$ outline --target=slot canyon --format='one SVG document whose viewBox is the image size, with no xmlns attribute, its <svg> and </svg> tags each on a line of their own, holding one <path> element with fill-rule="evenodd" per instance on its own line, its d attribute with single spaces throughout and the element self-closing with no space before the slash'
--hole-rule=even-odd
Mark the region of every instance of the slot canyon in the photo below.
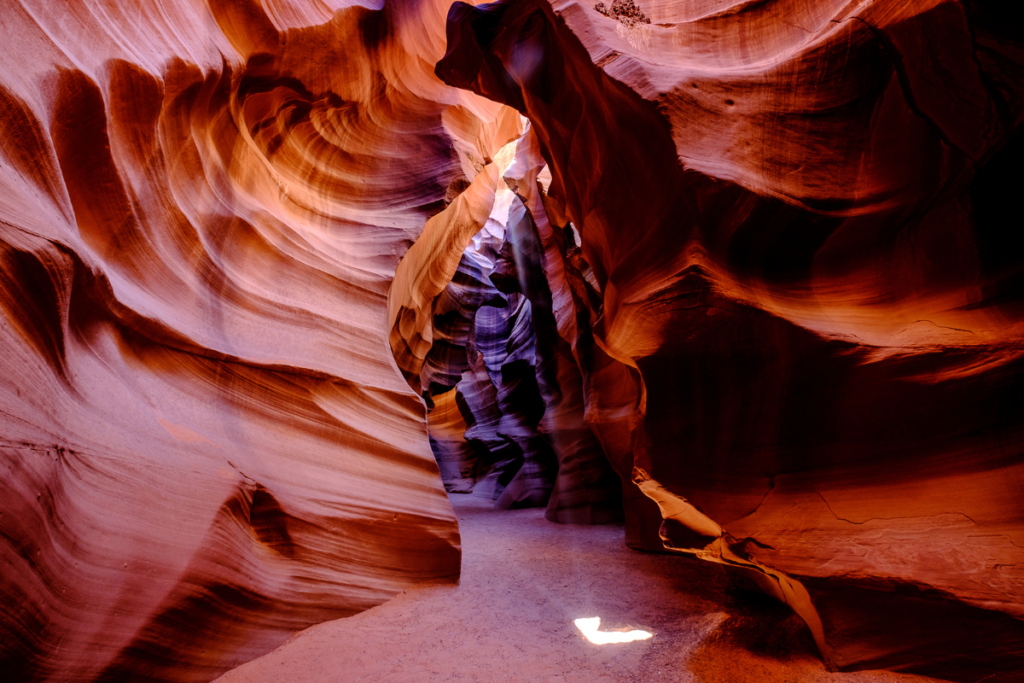
<svg viewBox="0 0 1024 683">
<path fill-rule="evenodd" d="M 183 683 L 529 681 L 552 683 L 1024 683 L 1024 11 L 1015 0 L 458 0 L 2 0 L 0 96 L 0 682 Z"/>
</svg>

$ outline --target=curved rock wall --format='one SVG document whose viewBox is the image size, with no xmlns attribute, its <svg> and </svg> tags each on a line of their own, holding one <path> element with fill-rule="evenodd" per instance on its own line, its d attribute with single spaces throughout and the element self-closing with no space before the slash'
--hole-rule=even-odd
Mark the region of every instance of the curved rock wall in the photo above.
<svg viewBox="0 0 1024 683">
<path fill-rule="evenodd" d="M 386 298 L 397 264 L 472 160 L 468 151 L 489 155 L 503 107 L 443 85 L 431 71 L 443 52 L 445 3 L 411 2 L 366 9 L 347 2 L 285 2 L 7 2 L 0 25 L 5 66 L 0 76 L 0 402 L 0 667 L 6 680 L 205 680 L 280 643 L 296 630 L 373 606 L 419 580 L 459 575 L 459 533 L 429 448 L 423 406 L 395 368 L 387 338 Z"/>
<path fill-rule="evenodd" d="M 457 3 L 449 13 L 447 54 L 436 70 L 444 80 L 515 107 L 529 118 L 554 180 L 543 205 L 551 224 L 574 228 L 581 237 L 581 257 L 558 265 L 566 289 L 559 329 L 587 377 L 587 419 L 612 461 L 657 507 L 626 494 L 633 543 L 662 545 L 724 564 L 791 604 L 809 624 L 828 663 L 842 668 L 891 667 L 957 680 L 1016 680 L 1024 634 L 1024 507 L 1021 282 L 1024 265 L 1018 232 L 991 222 L 1009 203 L 992 188 L 1019 188 L 1018 130 L 1024 113 L 1020 19 L 997 4 L 968 2 L 698 3 L 616 2 L 611 6 L 521 0 L 474 8 Z"/>
<path fill-rule="evenodd" d="M 430 410 L 428 423 L 433 449 L 449 492 L 472 492 L 478 480 L 484 480 L 498 507 L 546 506 L 548 520 L 573 523 L 605 523 L 621 519 L 620 482 L 584 417 L 583 378 L 569 346 L 559 335 L 546 270 L 548 259 L 527 205 L 541 196 L 525 190 L 536 182 L 544 167 L 528 124 L 501 118 L 507 128 L 496 134 L 494 147 L 502 146 L 493 159 L 466 171 L 474 179 L 449 187 L 450 205 L 429 220 L 423 234 L 400 264 L 389 297 L 390 344 L 410 386 L 421 393 Z"/>
<path fill-rule="evenodd" d="M 679 550 L 716 563 L 790 604 L 808 623 L 828 664 L 843 668 L 887 667 L 961 681 L 1014 681 L 1024 666 L 1024 392 L 1024 244 L 1011 223 L 1021 185 L 1020 123 L 1024 115 L 1024 32 L 1019 9 L 989 0 L 694 2 L 510 0 L 477 8 L 447 1 L 180 0 L 139 5 L 15 0 L 3 8 L 0 95 L 0 400 L 0 670 L 17 680 L 208 680 L 316 622 L 366 609 L 416 581 L 458 575 L 460 538 L 429 444 L 448 477 L 468 486 L 483 466 L 508 462 L 505 503 L 546 503 L 552 521 L 598 523 L 626 514 L 627 541 L 638 548 Z"/>
</svg>

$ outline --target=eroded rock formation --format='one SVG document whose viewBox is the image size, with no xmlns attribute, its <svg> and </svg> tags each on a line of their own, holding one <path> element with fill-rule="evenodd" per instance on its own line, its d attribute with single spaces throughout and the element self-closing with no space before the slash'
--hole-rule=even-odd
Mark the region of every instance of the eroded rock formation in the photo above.
<svg viewBox="0 0 1024 683">
<path fill-rule="evenodd" d="M 568 323 L 558 331 L 574 348 L 589 387 L 587 417 L 617 468 L 659 506 L 660 538 L 654 541 L 650 507 L 627 495 L 632 543 L 650 548 L 656 543 L 733 567 L 792 605 L 810 626 L 828 663 L 842 667 L 892 667 L 959 680 L 1016 680 L 1024 640 L 1022 402 L 1020 233 L 991 219 L 1011 205 L 990 184 L 1019 186 L 1018 131 L 1024 110 L 1019 16 L 996 4 L 968 2 L 640 3 L 649 24 L 626 12 L 601 12 L 583 3 L 522 0 L 476 8 L 456 3 L 449 14 L 447 54 L 436 70 L 446 81 L 515 107 L 530 120 L 554 180 L 543 206 L 552 225 L 572 225 L 581 235 L 582 258 L 597 284 L 590 290 L 568 259 L 547 271 L 573 293 L 561 305 Z"/>
<path fill-rule="evenodd" d="M 1021 185 L 1019 128 L 1024 114 L 1024 35 L 1018 9 L 984 0 L 790 2 L 508 0 L 480 7 L 446 1 L 177 0 L 150 5 L 12 0 L 3 9 L 0 85 L 0 335 L 0 463 L 0 668 L 19 680 L 203 680 L 274 647 L 299 628 L 371 607 L 415 581 L 458 575 L 459 533 L 442 486 L 465 491 L 489 470 L 499 505 L 546 505 L 549 520 L 598 524 L 624 516 L 630 546 L 684 552 L 720 564 L 791 605 L 808 624 L 828 665 L 906 670 L 958 681 L 1012 681 L 1024 667 L 1024 343 L 1024 245 L 1012 219 Z"/>
<path fill-rule="evenodd" d="M 0 77 L 0 350 L 0 463 L 0 669 L 5 680 L 205 680 L 284 641 L 293 631 L 375 605 L 416 581 L 459 574 L 459 536 L 428 444 L 423 406 L 397 373 L 387 340 L 386 298 L 397 264 L 430 215 L 442 208 L 445 188 L 465 174 L 452 142 L 491 155 L 486 133 L 500 127 L 502 106 L 445 86 L 431 72 L 442 53 L 445 4 L 414 2 L 367 8 L 337 3 L 172 2 L 113 5 L 85 0 L 68 3 L 10 2 L 3 7 L 3 67 Z"/>
</svg>

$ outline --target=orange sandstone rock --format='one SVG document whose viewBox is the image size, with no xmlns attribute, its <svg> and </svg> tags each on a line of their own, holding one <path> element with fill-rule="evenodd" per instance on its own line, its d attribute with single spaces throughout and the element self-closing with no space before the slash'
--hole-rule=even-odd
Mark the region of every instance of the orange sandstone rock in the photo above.
<svg viewBox="0 0 1024 683">
<path fill-rule="evenodd" d="M 0 401 L 0 666 L 9 680 L 205 680 L 271 649 L 305 626 L 367 609 L 418 581 L 459 575 L 459 534 L 428 443 L 423 405 L 396 370 L 387 335 L 387 294 L 398 264 L 465 167 L 452 142 L 488 153 L 503 120 L 501 106 L 442 84 L 431 71 L 444 50 L 444 3 L 392 3 L 372 10 L 346 2 L 176 2 L 115 4 L 76 0 L 66 3 L 9 3 L 0 11 L 4 64 L 0 79 Z"/>
<path fill-rule="evenodd" d="M 996 4 L 972 2 L 770 3 L 637 3 L 646 22 L 581 2 L 521 0 L 474 8 L 457 2 L 448 15 L 448 52 L 436 69 L 444 80 L 517 108 L 529 119 L 553 178 L 544 206 L 551 221 L 579 232 L 578 281 L 592 274 L 591 296 L 574 295 L 575 324 L 559 327 L 587 378 L 587 420 L 624 478 L 633 472 L 660 509 L 626 495 L 632 543 L 668 547 L 727 565 L 789 603 L 806 619 L 828 664 L 842 668 L 889 667 L 956 680 L 1017 680 L 1024 633 L 1024 556 L 1022 375 L 1021 255 L 1019 235 L 993 219 L 1012 205 L 991 188 L 1019 183 L 1018 133 L 1024 111 L 1020 17 Z"/>
</svg>

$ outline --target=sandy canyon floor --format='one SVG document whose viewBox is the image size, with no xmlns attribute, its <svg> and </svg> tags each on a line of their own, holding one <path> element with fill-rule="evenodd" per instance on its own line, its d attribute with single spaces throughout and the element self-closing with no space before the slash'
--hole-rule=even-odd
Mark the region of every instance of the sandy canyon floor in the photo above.
<svg viewBox="0 0 1024 683">
<path fill-rule="evenodd" d="M 386 681 L 392 683 L 535 681 L 544 683 L 681 682 L 708 683 L 922 683 L 936 679 L 878 671 L 831 674 L 814 655 L 813 641 L 799 620 L 774 603 L 730 592 L 725 577 L 713 566 L 679 557 L 641 553 L 624 547 L 621 526 L 564 526 L 545 521 L 542 509 L 494 510 L 488 499 L 478 495 L 452 495 L 452 502 L 459 519 L 463 545 L 462 577 L 460 584 L 424 584 L 357 616 L 317 625 L 300 633 L 278 649 L 225 674 L 218 683 Z M 596 615 L 602 618 L 602 629 L 636 628 L 654 632 L 652 639 L 624 644 L 593 645 L 584 639 L 573 620 Z"/>
</svg>

